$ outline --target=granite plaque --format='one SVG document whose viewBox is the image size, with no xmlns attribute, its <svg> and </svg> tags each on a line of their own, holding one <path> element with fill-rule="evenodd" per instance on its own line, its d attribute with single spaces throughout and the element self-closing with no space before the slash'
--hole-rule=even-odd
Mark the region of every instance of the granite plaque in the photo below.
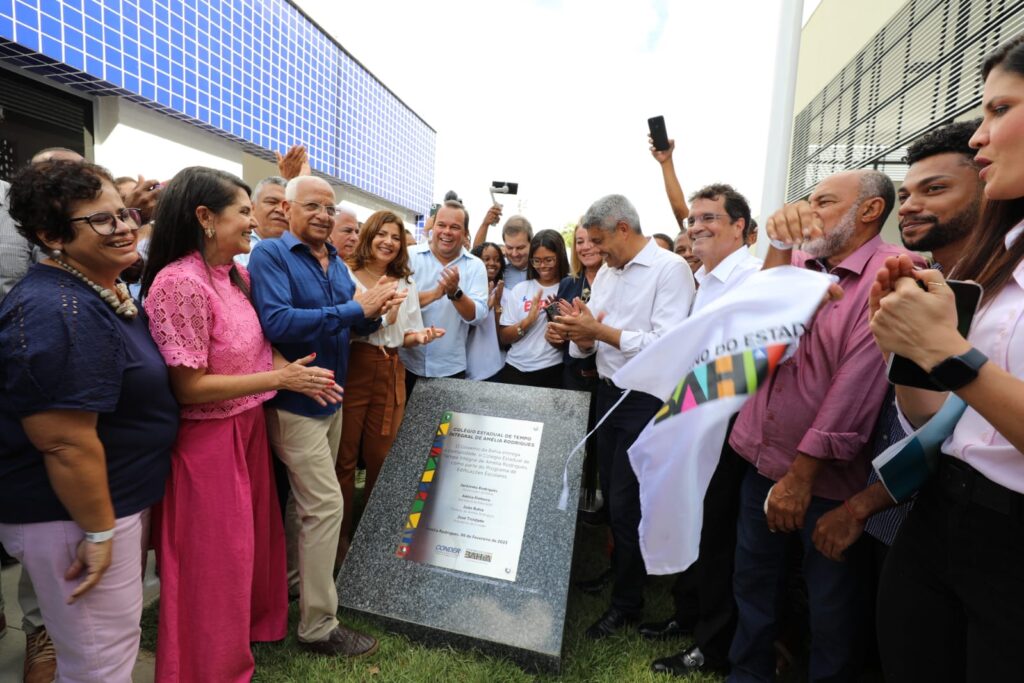
<svg viewBox="0 0 1024 683">
<path fill-rule="evenodd" d="M 509 658 L 525 668 L 540 671 L 559 671 L 575 530 L 576 504 L 558 510 L 565 458 L 586 433 L 590 397 L 587 393 L 462 380 L 419 380 L 411 396 L 396 441 L 388 455 L 337 580 L 340 607 L 375 620 L 388 629 L 431 644 L 470 648 Z M 568 464 L 569 501 L 578 500 L 582 454 L 575 455 Z M 453 424 L 457 427 L 456 457 L 449 459 Z"/>
<path fill-rule="evenodd" d="M 418 489 L 413 496 L 396 554 L 410 560 L 503 580 L 515 581 L 543 427 L 543 423 L 445 411 L 437 428 L 434 442 L 427 457 Z"/>
</svg>

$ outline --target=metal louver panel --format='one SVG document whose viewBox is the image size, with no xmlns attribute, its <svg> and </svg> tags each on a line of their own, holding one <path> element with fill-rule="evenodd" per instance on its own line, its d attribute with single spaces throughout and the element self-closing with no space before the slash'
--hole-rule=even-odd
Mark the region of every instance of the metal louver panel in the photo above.
<svg viewBox="0 0 1024 683">
<path fill-rule="evenodd" d="M 30 79 L 22 78 L 0 69 L 0 107 L 73 132 L 80 132 L 86 124 L 86 111 L 92 107 L 88 102 L 55 90 L 51 87 L 36 82 Z"/>
<path fill-rule="evenodd" d="M 979 106 L 982 90 L 980 60 L 1003 42 L 1024 30 L 1024 1 L 996 0 L 910 0 L 796 117 L 791 148 L 787 202 L 806 196 L 818 181 L 832 173 L 851 168 L 876 167 L 901 180 L 905 170 L 901 160 L 907 144 L 925 132 Z"/>
</svg>

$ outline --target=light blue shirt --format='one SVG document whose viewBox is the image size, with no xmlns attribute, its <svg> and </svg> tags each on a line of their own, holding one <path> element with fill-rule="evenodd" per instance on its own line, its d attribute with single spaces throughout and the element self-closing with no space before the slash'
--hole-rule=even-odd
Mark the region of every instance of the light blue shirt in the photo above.
<svg viewBox="0 0 1024 683">
<path fill-rule="evenodd" d="M 463 249 L 459 256 L 446 266 L 441 263 L 432 252 L 428 242 L 409 247 L 410 266 L 415 280 L 424 291 L 435 287 L 445 267 L 458 266 L 460 278 L 459 287 L 475 304 L 476 312 L 473 321 L 465 321 L 446 296 L 422 308 L 423 325 L 443 328 L 446 332 L 444 336 L 427 345 L 400 349 L 399 354 L 408 371 L 422 377 L 446 377 L 466 371 L 467 365 L 467 338 L 470 325 L 479 325 L 488 315 L 487 299 L 488 291 L 485 267 L 482 261 Z"/>
<path fill-rule="evenodd" d="M 519 269 L 514 267 L 509 263 L 504 268 L 502 277 L 504 282 L 504 291 L 510 291 L 519 283 L 526 281 L 528 273 L 528 269 Z"/>
</svg>

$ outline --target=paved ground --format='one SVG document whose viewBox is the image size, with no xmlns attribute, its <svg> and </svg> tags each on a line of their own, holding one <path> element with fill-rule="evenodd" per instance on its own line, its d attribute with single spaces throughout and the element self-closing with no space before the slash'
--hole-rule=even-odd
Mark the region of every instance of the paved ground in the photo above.
<svg viewBox="0 0 1024 683">
<path fill-rule="evenodd" d="M 22 679 L 22 670 L 24 657 L 25 639 L 21 624 L 22 614 L 17 598 L 17 586 L 21 572 L 21 565 L 15 565 L 2 569 L 2 588 L 8 627 L 6 636 L 0 639 L 0 683 L 19 683 Z M 151 654 L 141 652 L 133 673 L 133 683 L 151 683 L 154 679 L 154 662 Z M 158 596 L 159 586 L 158 580 L 153 574 L 154 560 L 151 552 L 144 587 L 144 598 L 146 605 Z"/>
</svg>

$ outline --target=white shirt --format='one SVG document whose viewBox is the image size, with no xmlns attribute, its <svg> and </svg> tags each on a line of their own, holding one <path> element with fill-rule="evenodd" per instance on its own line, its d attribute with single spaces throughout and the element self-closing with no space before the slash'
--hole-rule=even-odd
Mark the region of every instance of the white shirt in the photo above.
<svg viewBox="0 0 1024 683">
<path fill-rule="evenodd" d="M 621 269 L 603 265 L 594 280 L 589 309 L 594 316 L 605 313 L 603 323 L 621 331 L 619 348 L 599 341 L 592 352 L 583 352 L 574 342 L 570 342 L 570 356 L 580 358 L 597 352 L 597 369 L 601 378 L 610 379 L 618 369 L 648 345 L 687 318 L 694 298 L 695 286 L 691 269 L 681 257 L 661 247 L 651 238 L 645 247 Z"/>
<path fill-rule="evenodd" d="M 562 351 L 546 341 L 544 336 L 548 322 L 547 314 L 542 310 L 538 317 L 521 338 L 514 340 L 506 356 L 506 362 L 522 372 L 531 372 L 562 364 Z M 511 292 L 505 294 L 500 324 L 504 326 L 515 325 L 527 317 L 538 289 L 542 290 L 540 306 L 544 306 L 548 300 L 552 300 L 556 297 L 560 282 L 543 288 L 536 280 L 527 280 L 515 286 Z"/>
<path fill-rule="evenodd" d="M 699 284 L 694 301 L 692 313 L 696 313 L 733 288 L 745 281 L 748 277 L 762 268 L 762 261 L 751 254 L 748 248 L 744 245 L 735 250 L 724 259 L 713 269 L 708 273 L 703 264 L 693 276 Z"/>
<path fill-rule="evenodd" d="M 368 343 L 374 346 L 382 346 L 388 348 L 403 348 L 405 332 L 424 329 L 418 297 L 418 291 L 414 281 L 411 277 L 407 280 L 400 278 L 397 284 L 398 291 L 408 290 L 408 295 L 400 306 L 394 323 L 388 323 L 386 317 L 381 327 L 371 334 L 363 337 L 353 336 L 351 341 Z M 367 289 L 349 267 L 349 274 L 356 287 L 357 292 L 365 292 Z"/>
</svg>

